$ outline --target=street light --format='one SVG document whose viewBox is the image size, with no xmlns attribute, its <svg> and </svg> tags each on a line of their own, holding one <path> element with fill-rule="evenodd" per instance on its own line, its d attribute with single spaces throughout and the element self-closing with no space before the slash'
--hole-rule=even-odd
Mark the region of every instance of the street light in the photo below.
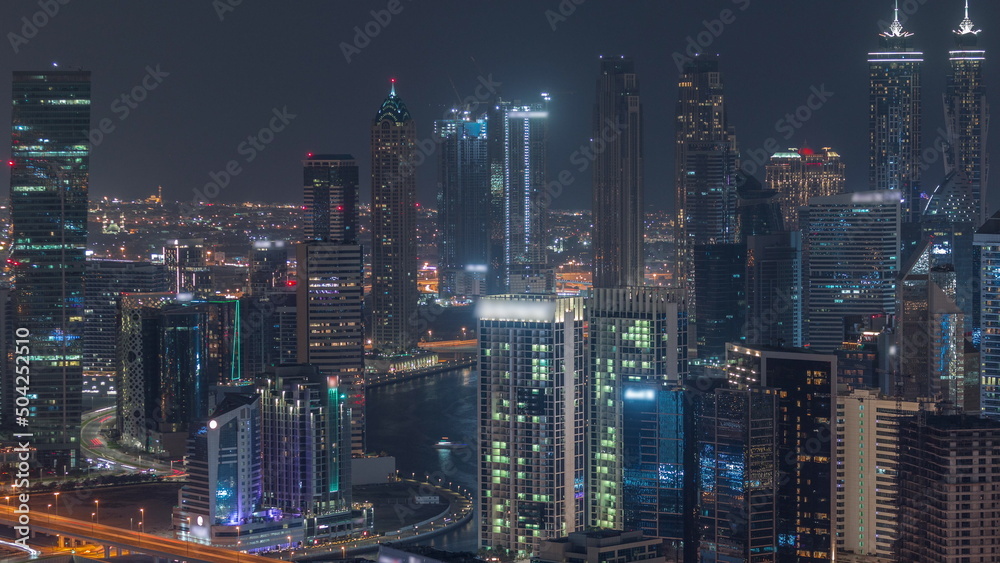
<svg viewBox="0 0 1000 563">
<path fill-rule="evenodd" d="M 58 517 L 58 504 L 59 492 L 55 492 L 54 494 L 55 498 L 55 505 L 56 509 L 55 512 Z"/>
<path fill-rule="evenodd" d="M 95 508 L 96 522 L 99 522 L 99 500 L 95 500 L 94 502 L 95 504 Z"/>
<path fill-rule="evenodd" d="M 144 508 L 140 508 L 139 510 L 141 515 L 140 522 L 140 531 L 144 533 L 144 527 L 142 527 L 142 522 L 144 522 Z"/>
</svg>

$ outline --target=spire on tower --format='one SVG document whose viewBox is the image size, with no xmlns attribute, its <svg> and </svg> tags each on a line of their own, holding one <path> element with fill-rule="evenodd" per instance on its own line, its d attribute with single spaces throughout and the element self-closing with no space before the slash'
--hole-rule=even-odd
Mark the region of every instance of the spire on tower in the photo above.
<svg viewBox="0 0 1000 563">
<path fill-rule="evenodd" d="M 391 84 L 391 88 L 390 95 L 391 97 L 395 97 L 397 95 L 395 89 L 396 78 L 393 78 L 390 80 Z"/>
<path fill-rule="evenodd" d="M 899 4 L 898 0 L 895 0 L 894 9 L 894 20 L 889 26 L 887 31 L 883 32 L 881 35 L 886 38 L 903 38 L 912 36 L 913 34 L 905 31 L 902 23 L 899 18 Z"/>
<path fill-rule="evenodd" d="M 981 30 L 976 30 L 975 26 L 970 17 L 969 0 L 966 0 L 965 11 L 965 19 L 960 24 L 960 28 L 954 32 L 958 35 L 977 35 L 983 31 Z"/>
</svg>

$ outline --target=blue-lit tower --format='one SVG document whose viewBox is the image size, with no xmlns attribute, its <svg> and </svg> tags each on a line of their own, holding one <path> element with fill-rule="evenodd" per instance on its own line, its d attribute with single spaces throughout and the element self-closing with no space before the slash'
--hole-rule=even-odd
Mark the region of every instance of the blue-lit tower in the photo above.
<svg viewBox="0 0 1000 563">
<path fill-rule="evenodd" d="M 33 446 L 37 448 L 40 466 L 61 472 L 78 466 L 82 397 L 85 255 L 86 251 L 90 144 L 86 133 L 90 130 L 91 74 L 86 71 L 14 72 L 11 161 L 11 201 L 12 245 L 9 265 L 13 267 L 15 289 L 13 295 L 17 327 L 27 331 L 31 377 L 29 418 L 21 427 L 31 427 Z M 5 402 L 9 405 L 15 400 L 11 394 Z M 16 423 L 11 416 L 6 424 Z"/>
</svg>

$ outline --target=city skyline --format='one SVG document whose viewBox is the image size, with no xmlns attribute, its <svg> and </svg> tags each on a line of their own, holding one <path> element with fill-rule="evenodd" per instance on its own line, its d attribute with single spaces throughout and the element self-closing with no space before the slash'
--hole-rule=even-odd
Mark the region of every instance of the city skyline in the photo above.
<svg viewBox="0 0 1000 563">
<path fill-rule="evenodd" d="M 380 0 L 338 9 L 309 0 L 271 15 L 270 27 L 296 21 L 295 33 L 260 35 L 262 11 L 239 0 L 212 0 L 219 36 L 196 35 L 202 23 L 184 19 L 191 41 L 143 67 L 141 77 L 108 103 L 94 89 L 118 88 L 110 74 L 53 62 L 11 72 L 10 200 L 0 203 L 4 273 L 0 287 L 0 478 L 15 543 L 0 544 L 31 556 L 72 552 L 80 542 L 162 558 L 207 549 L 292 560 L 338 555 L 343 562 L 377 548 L 383 563 L 406 551 L 412 563 L 648 563 L 951 562 L 1000 560 L 1000 436 L 1000 213 L 989 173 L 991 21 L 1000 11 L 983 0 L 877 0 L 879 15 L 826 2 L 786 12 L 753 0 L 637 1 L 626 8 L 597 0 L 547 0 L 512 16 L 525 0 L 417 7 L 408 0 Z M 68 0 L 35 0 L 39 9 L 6 36 L 15 55 L 38 47 L 48 32 L 71 42 L 77 31 L 57 32 L 78 6 Z M 135 51 L 156 55 L 173 15 L 150 25 Z M 697 23 L 676 50 L 654 48 L 689 16 Z M 95 169 L 130 186 L 108 195 L 93 189 Z M 191 43 L 204 46 L 195 64 L 177 65 Z M 90 525 L 72 503 L 93 493 Z M 123 37 L 160 10 L 133 13 Z M 326 14 L 333 23 L 323 40 L 309 35 Z M 138 178 L 166 178 L 129 196 Z M 285 53 L 318 42 L 295 62 Z M 359 21 L 341 41 L 336 26 Z M 140 143 L 124 132 L 148 128 Z"/>
<path fill-rule="evenodd" d="M 233 158 L 245 168 L 221 194 L 221 200 L 270 199 L 273 185 L 293 187 L 288 174 L 307 153 L 332 148 L 357 155 L 362 170 L 369 166 L 365 141 L 366 100 L 383 95 L 386 79 L 397 77 L 419 124 L 418 139 L 430 138 L 434 119 L 442 119 L 449 107 L 493 85 L 507 98 L 529 100 L 546 90 L 553 95 L 551 171 L 570 170 L 575 180 L 554 208 L 584 207 L 590 198 L 591 172 L 579 173 L 570 157 L 590 140 L 594 61 L 601 55 L 631 55 L 635 60 L 647 98 L 675 100 L 677 67 L 672 56 L 687 57 L 688 37 L 699 51 L 719 53 L 728 82 L 741 88 L 729 94 L 730 113 L 746 150 L 759 150 L 772 138 L 779 148 L 833 146 L 845 156 L 849 190 L 860 191 L 867 183 L 867 124 L 842 118 L 867 111 L 867 54 L 878 46 L 879 21 L 892 21 L 891 2 L 873 2 L 856 11 L 834 5 L 812 4 L 796 12 L 744 0 L 690 4 L 649 2 L 634 12 L 591 1 L 552 26 L 545 12 L 559 7 L 526 2 L 484 5 L 476 15 L 486 20 L 518 22 L 528 38 L 509 52 L 490 48 L 499 38 L 493 30 L 461 31 L 467 39 L 459 50 L 425 40 L 429 29 L 457 29 L 453 22 L 471 14 L 442 3 L 415 9 L 409 4 L 348 64 L 339 44 L 353 44 L 356 26 L 363 28 L 382 5 L 334 7 L 317 2 L 278 16 L 254 6 L 241 5 L 218 16 L 209 4 L 202 13 L 175 13 L 153 6 L 140 13 L 101 6 L 85 12 L 67 6 L 14 56 L 0 63 L 0 72 L 60 65 L 87 68 L 95 73 L 94 128 L 106 117 L 114 127 L 93 149 L 95 197 L 146 194 L 162 184 L 167 201 L 187 201 Z M 962 1 L 900 4 L 907 30 L 914 32 L 915 45 L 925 53 L 925 145 L 931 146 L 945 120 L 939 104 L 954 38 L 962 18 Z M 670 208 L 669 187 L 674 163 L 652 158 L 670 150 L 672 108 L 647 104 L 647 209 Z M 296 116 L 250 164 L 236 150 L 245 137 L 268 125 L 273 109 L 285 109 Z M 808 101 L 813 86 L 835 95 L 789 138 L 777 122 Z M 66 59 L 66 47 L 94 22 L 115 22 L 123 16 L 139 17 L 151 27 L 142 31 L 112 24 L 107 38 L 87 35 L 87 45 Z M 979 47 L 995 52 L 1000 46 L 987 24 L 1000 18 L 1000 5 L 972 1 L 972 20 L 986 28 Z M 120 44 L 147 45 L 138 35 L 165 39 L 182 20 L 194 41 L 167 52 L 154 42 L 140 49 L 121 51 Z M 431 163 L 418 168 L 419 202 L 432 205 L 436 171 Z M 39 8 L 35 2 L 18 2 L 9 32 L 21 34 L 20 16 L 29 17 Z M 213 53 L 208 62 L 230 70 L 238 79 L 221 81 L 205 74 L 204 52 Z M 141 93 L 144 100 L 133 109 L 119 100 L 144 82 L 157 88 Z M 292 73 L 292 61 L 303 59 L 329 70 L 329 74 Z M 264 89 L 250 86 L 261 63 L 278 74 Z M 736 20 L 722 26 L 717 38 L 707 27 L 727 8 Z M 240 88 L 240 95 L 206 99 L 201 94 L 206 85 L 221 90 Z M 394 48 L 411 40 L 433 49 L 426 57 Z M 621 22 L 631 32 L 594 32 L 604 21 Z M 291 38 L 274 34 L 278 22 L 303 28 Z M 943 173 L 941 159 L 936 160 L 925 183 L 936 184 Z M 358 86 L 342 92 L 325 86 L 343 79 Z M 815 31 L 802 20 L 821 20 L 829 24 Z M 362 200 L 368 200 L 369 182 L 361 177 Z M 987 64 L 986 82 L 997 82 L 996 72 Z M 244 60 L 240 55 L 249 50 L 263 56 Z M 798 69 L 792 81 L 783 72 L 789 67 Z M 782 29 L 781 34 L 760 34 L 760 29 Z M 318 24 L 330 21 L 338 22 L 333 31 Z M 424 60 L 447 61 L 430 67 Z M 171 109 L 186 107 L 179 117 Z M 170 145 L 171 151 L 148 149 Z"/>
</svg>

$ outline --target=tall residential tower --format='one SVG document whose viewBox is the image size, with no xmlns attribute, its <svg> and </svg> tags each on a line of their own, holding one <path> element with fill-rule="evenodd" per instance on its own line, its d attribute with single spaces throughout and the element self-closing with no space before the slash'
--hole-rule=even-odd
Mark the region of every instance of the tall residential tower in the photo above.
<svg viewBox="0 0 1000 563">
<path fill-rule="evenodd" d="M 584 343 L 584 309 L 582 299 L 539 295 L 507 295 L 484 298 L 478 304 L 480 355 L 479 486 L 480 546 L 510 550 L 519 560 L 536 553 L 541 540 L 556 539 L 584 527 Z"/>
<path fill-rule="evenodd" d="M 944 98 L 945 117 L 949 148 L 945 153 L 946 174 L 956 171 L 962 180 L 968 184 L 972 199 L 971 203 L 974 220 L 977 226 L 981 225 L 989 218 L 991 210 L 988 206 L 986 190 L 988 186 L 988 161 L 986 151 L 990 117 L 983 75 L 986 52 L 978 46 L 978 37 L 982 30 L 977 30 L 969 15 L 969 5 L 966 1 L 965 18 L 955 32 L 956 48 L 948 53 L 951 69 Z"/>
<path fill-rule="evenodd" d="M 912 33 L 906 31 L 899 19 L 898 1 L 894 21 L 880 36 L 880 50 L 869 54 L 870 84 L 870 190 L 898 190 L 904 197 L 904 221 L 915 221 L 923 209 L 921 189 L 922 112 L 921 93 L 921 74 L 923 63 L 923 53 L 916 51 L 913 46 Z"/>
</svg>

